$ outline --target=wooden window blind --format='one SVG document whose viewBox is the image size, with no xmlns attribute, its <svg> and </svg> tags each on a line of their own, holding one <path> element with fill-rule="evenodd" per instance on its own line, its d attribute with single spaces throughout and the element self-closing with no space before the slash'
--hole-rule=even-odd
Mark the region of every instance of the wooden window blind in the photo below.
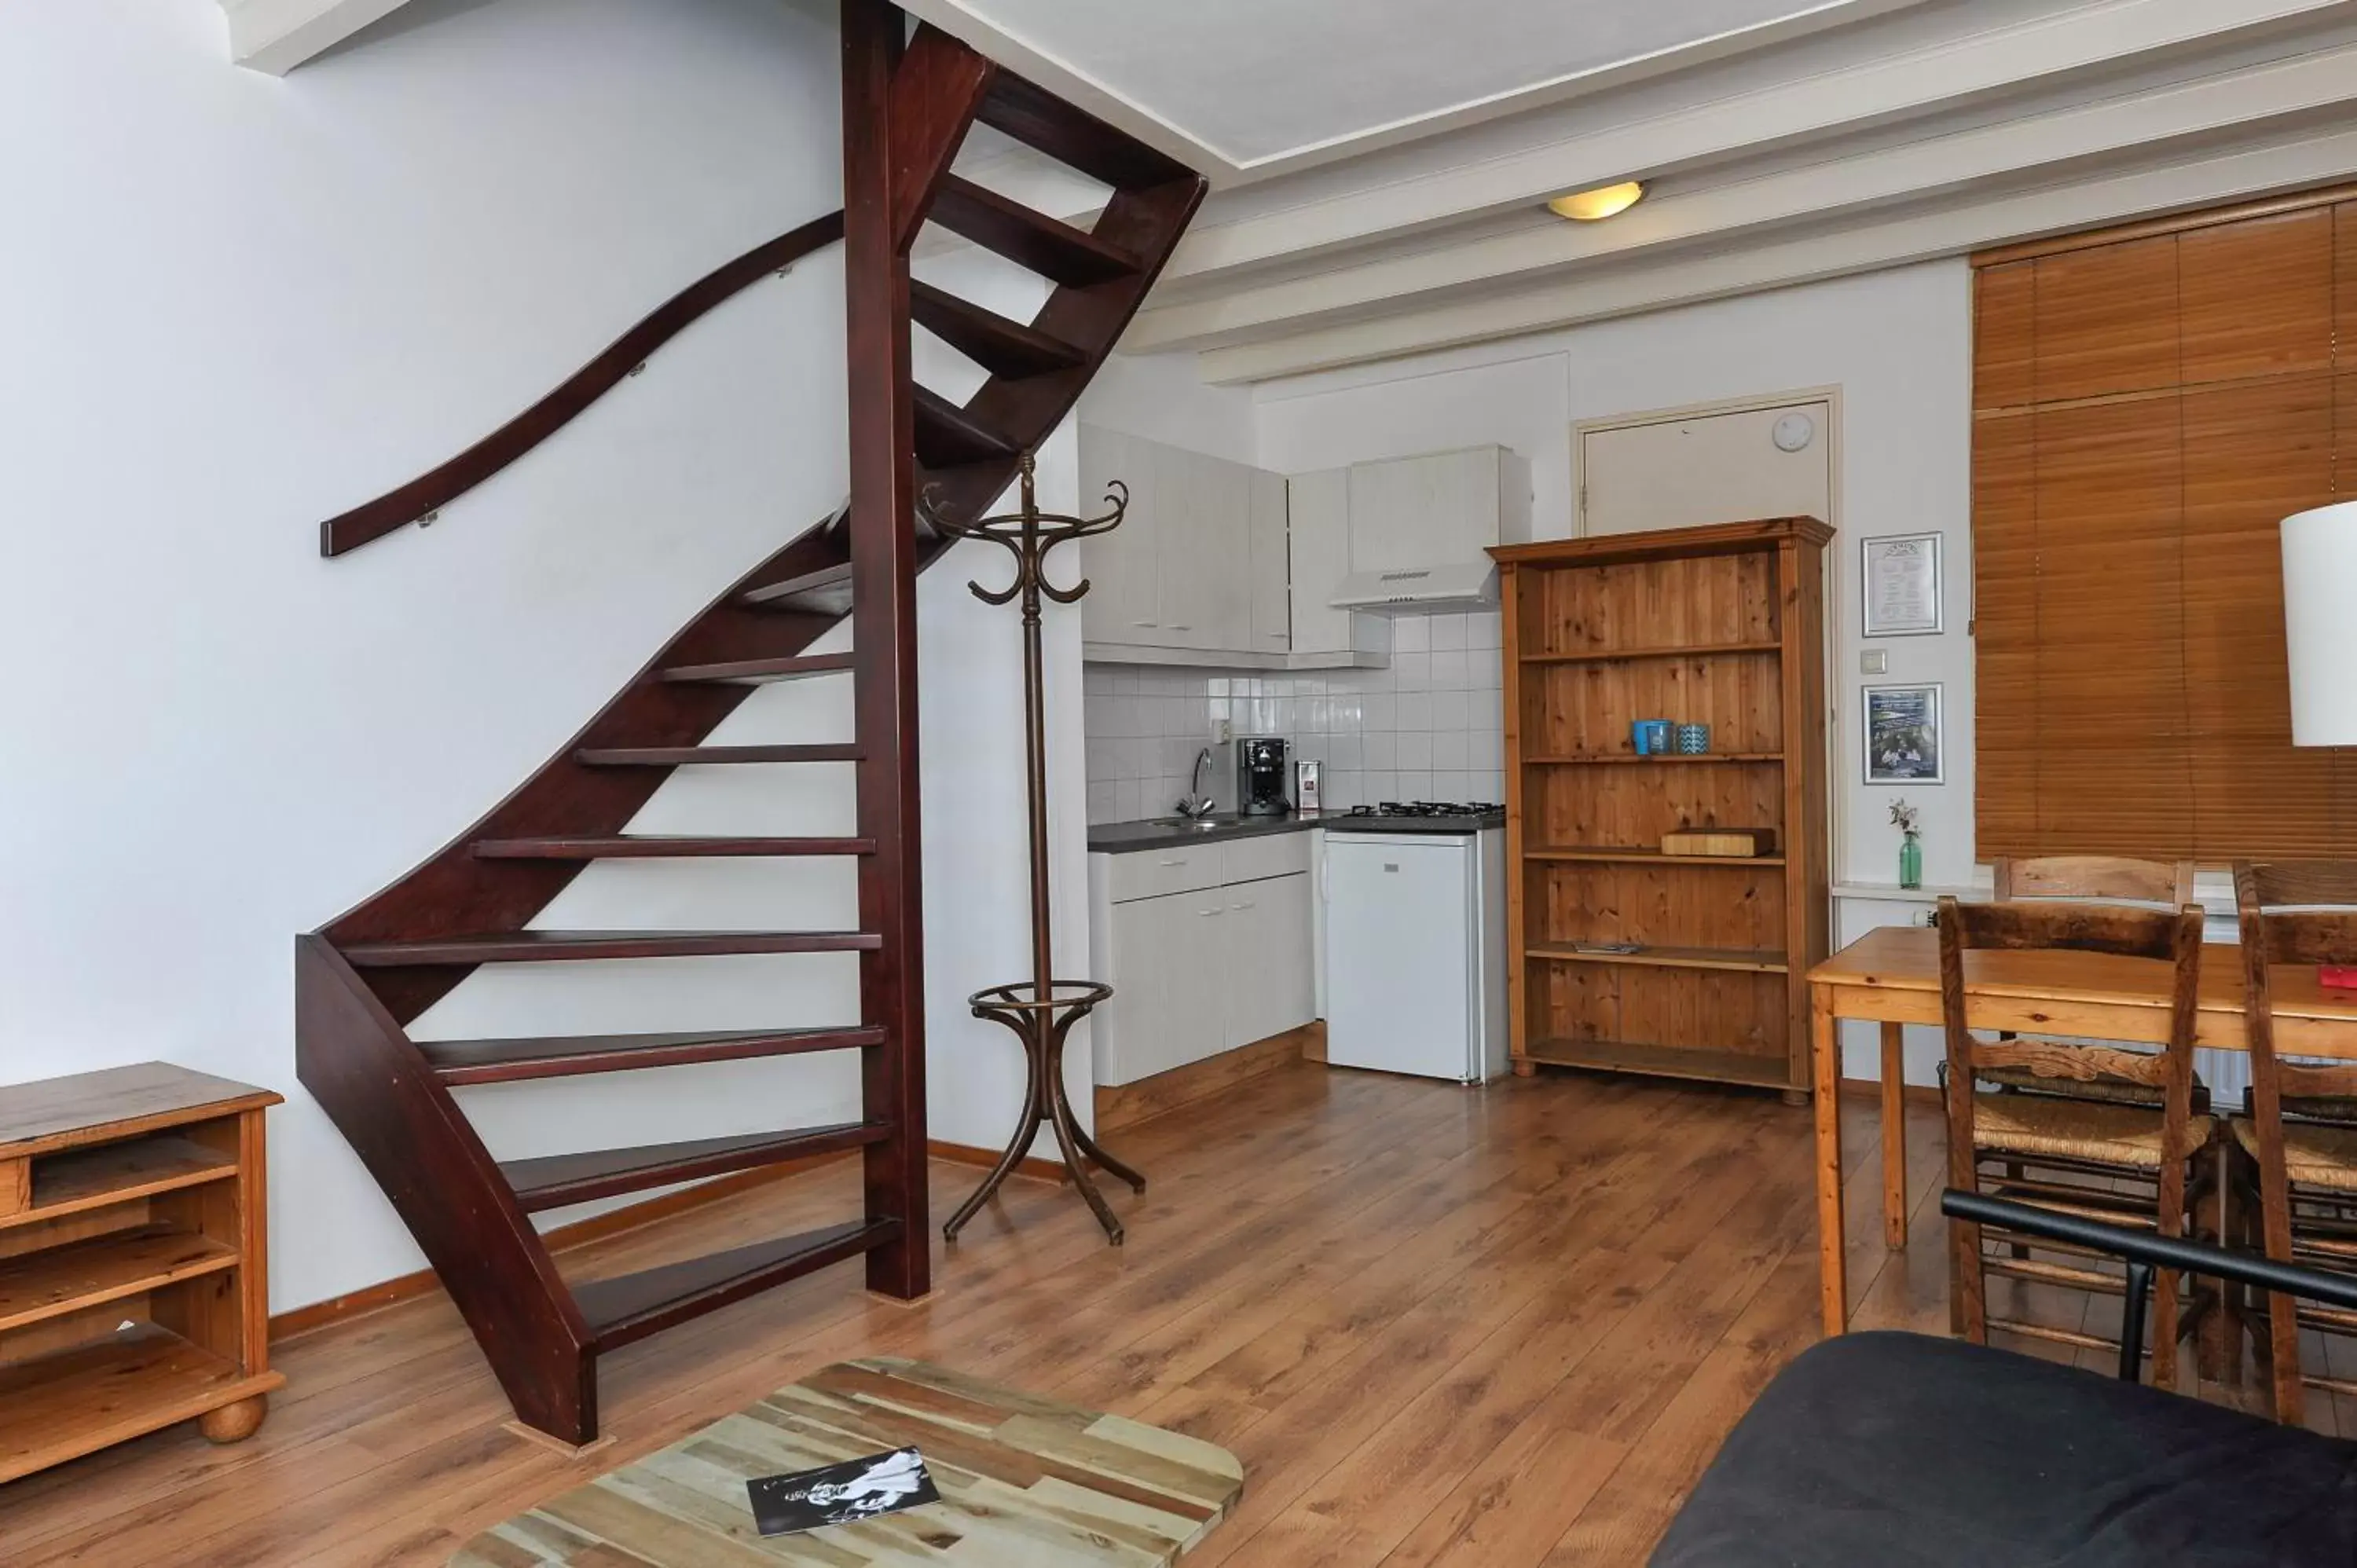
<svg viewBox="0 0 2357 1568">
<path fill-rule="evenodd" d="M 2244 855 L 2357 855 L 2357 751 L 2291 746 L 2277 525 L 2290 512 L 2357 494 L 2357 190 L 2341 189 L 1975 257 L 1973 496 L 1976 657 L 1976 827 L 1980 857 L 2092 852 L 2219 862 Z"/>
</svg>

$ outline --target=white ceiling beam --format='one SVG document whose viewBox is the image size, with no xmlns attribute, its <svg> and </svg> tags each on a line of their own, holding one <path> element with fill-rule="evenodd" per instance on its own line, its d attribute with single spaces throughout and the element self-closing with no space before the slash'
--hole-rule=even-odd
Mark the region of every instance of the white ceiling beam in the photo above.
<svg viewBox="0 0 2357 1568">
<path fill-rule="evenodd" d="M 1833 135 L 1898 117 L 1921 115 L 2095 68 L 2115 69 L 2143 55 L 2224 42 L 2242 33 L 2357 12 L 2349 0 L 2103 0 L 2083 8 L 1808 76 L 1666 114 L 1637 120 L 1473 164 L 1400 179 L 1223 224 L 1198 225 L 1182 240 L 1164 274 L 1165 281 L 1198 280 L 1276 260 L 1294 260 L 1540 204 L 1552 194 L 1692 167 L 1763 146 Z"/>
<path fill-rule="evenodd" d="M 2055 165 L 2121 156 L 2143 147 L 2195 137 L 2244 134 L 2268 121 L 2330 109 L 2357 98 L 2357 44 L 2303 55 L 2155 91 L 1972 129 L 1651 201 L 1609 223 L 1577 224 L 1547 219 L 1542 226 L 1203 299 L 1151 308 L 1140 315 L 1123 342 L 1131 351 L 1222 347 L 1419 305 L 1453 290 L 1500 291 L 1536 282 L 1544 274 L 1702 241 L 1729 241 L 1766 226 L 1835 219 L 1863 208 L 1931 198 L 1984 182 L 2051 180 Z"/>
<path fill-rule="evenodd" d="M 228 21 L 231 59 L 236 64 L 273 75 L 283 75 L 400 7 L 406 0 L 220 0 Z"/>
<path fill-rule="evenodd" d="M 2357 168 L 2357 131 L 2340 131 L 2101 179 L 2016 195 L 1917 217 L 1684 261 L 1593 280 L 1568 280 L 1544 288 L 1205 352 L 1197 360 L 1203 380 L 1219 384 L 1259 382 L 1507 338 L 1943 257 L 2042 235 L 2262 196 L 2346 177 Z"/>
</svg>

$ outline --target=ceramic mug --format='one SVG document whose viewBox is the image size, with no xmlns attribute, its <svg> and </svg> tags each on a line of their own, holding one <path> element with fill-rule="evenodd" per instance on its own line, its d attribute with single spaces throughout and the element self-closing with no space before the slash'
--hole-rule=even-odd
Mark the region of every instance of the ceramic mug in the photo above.
<svg viewBox="0 0 2357 1568">
<path fill-rule="evenodd" d="M 1709 750 L 1710 726 L 1706 724 L 1681 724 L 1676 726 L 1676 749 L 1679 754 L 1692 756 L 1706 755 Z"/>
<path fill-rule="evenodd" d="M 1647 719 L 1631 722 L 1631 748 L 1638 756 L 1667 755 L 1672 751 L 1674 724 L 1666 719 Z"/>
</svg>

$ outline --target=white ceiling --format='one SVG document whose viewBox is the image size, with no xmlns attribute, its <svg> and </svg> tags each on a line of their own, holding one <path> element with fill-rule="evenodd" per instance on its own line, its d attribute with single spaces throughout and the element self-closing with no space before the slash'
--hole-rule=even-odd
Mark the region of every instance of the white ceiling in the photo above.
<svg viewBox="0 0 2357 1568">
<path fill-rule="evenodd" d="M 1793 22 L 1859 11 L 1843 0 L 947 0 L 950 6 L 1014 48 L 1055 65 L 1240 169 L 1293 160 L 1415 124 L 1472 112 L 1673 55 L 1681 58 L 1789 32 Z"/>
<path fill-rule="evenodd" d="M 1126 351 L 1192 351 L 1209 381 L 1262 382 L 1938 257 L 2029 238 L 2357 177 L 2357 0 L 899 0 L 905 9 L 1211 177 L 1214 188 L 1123 344 Z M 284 70 L 401 0 L 221 0 L 239 59 Z M 960 167 L 1022 199 L 1078 220 L 1102 203 L 1103 191 L 1006 139 L 977 131 Z M 1649 183 L 1647 201 L 1602 225 L 1567 225 L 1544 212 L 1549 195 L 1636 177 Z"/>
</svg>

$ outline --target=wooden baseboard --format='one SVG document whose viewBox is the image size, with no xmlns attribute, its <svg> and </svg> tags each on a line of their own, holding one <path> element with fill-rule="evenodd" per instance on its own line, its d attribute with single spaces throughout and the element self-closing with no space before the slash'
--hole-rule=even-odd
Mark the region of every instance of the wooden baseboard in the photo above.
<svg viewBox="0 0 2357 1568">
<path fill-rule="evenodd" d="M 957 1164 L 990 1168 L 996 1165 L 1004 1152 L 936 1140 L 928 1140 L 928 1153 L 931 1157 Z M 1014 1175 L 1059 1183 L 1070 1182 L 1068 1168 L 1060 1162 L 1027 1155 L 1016 1166 Z"/>
<path fill-rule="evenodd" d="M 1904 1086 L 1904 1096 L 1910 1101 L 1937 1107 L 1943 1105 L 1941 1091 L 1936 1086 L 1910 1084 Z M 1879 1098 L 1882 1085 L 1877 1080 L 1867 1080 L 1844 1078 L 1841 1081 L 1841 1092 L 1845 1095 Z"/>
<path fill-rule="evenodd" d="M 1307 1026 L 1146 1079 L 1117 1087 L 1099 1086 L 1095 1091 L 1096 1129 L 1100 1134 L 1131 1126 L 1148 1118 L 1224 1091 L 1238 1083 L 1300 1059 L 1326 1060 L 1326 1026 L 1321 1020 Z"/>
<path fill-rule="evenodd" d="M 856 1157 L 850 1153 L 830 1154 L 735 1174 L 562 1226 L 544 1233 L 544 1240 L 552 1251 L 560 1252 L 625 1232 L 823 1165 Z M 440 1290 L 439 1277 L 430 1268 L 274 1316 L 269 1321 L 269 1337 L 274 1342 Z"/>
</svg>

